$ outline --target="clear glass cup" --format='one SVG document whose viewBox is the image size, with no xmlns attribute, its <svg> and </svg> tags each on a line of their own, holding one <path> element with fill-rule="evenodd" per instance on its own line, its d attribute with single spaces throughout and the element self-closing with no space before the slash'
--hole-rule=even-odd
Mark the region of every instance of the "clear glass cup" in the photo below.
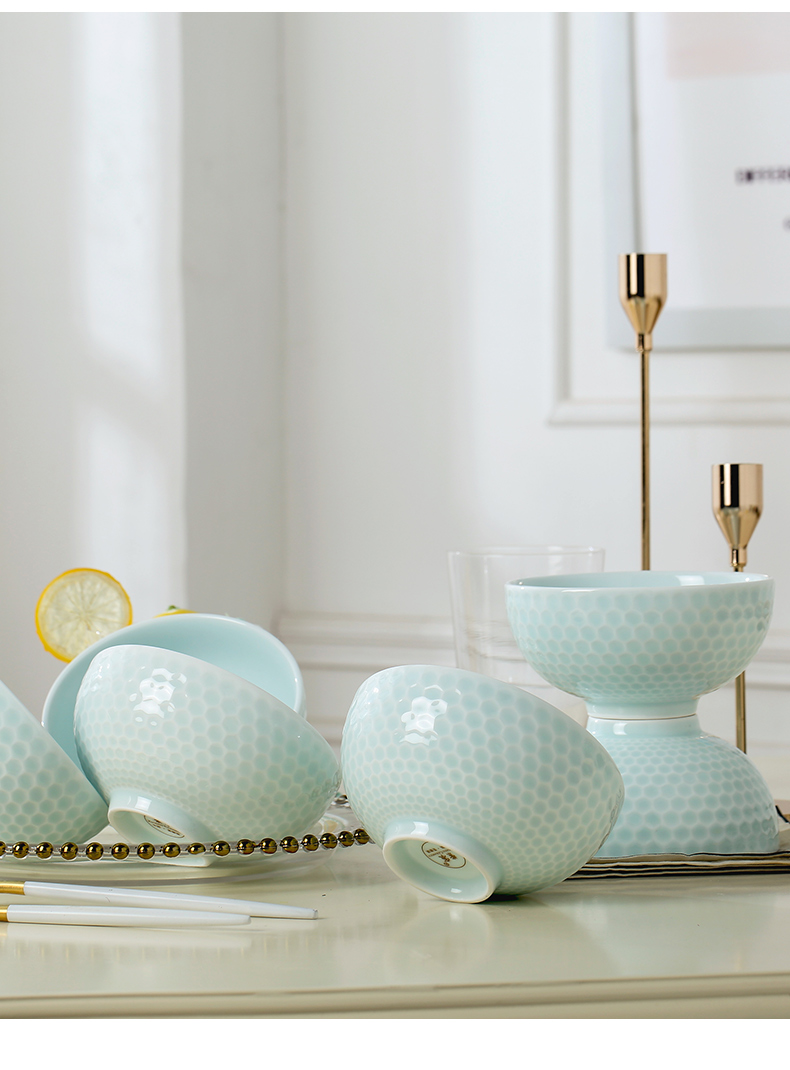
<svg viewBox="0 0 790 1070">
<path fill-rule="evenodd" d="M 558 707 L 582 723 L 586 722 L 586 708 L 581 700 L 550 686 L 525 660 L 518 647 L 509 626 L 505 598 L 506 582 L 527 577 L 603 571 L 605 551 L 599 548 L 580 546 L 544 546 L 488 547 L 467 551 L 451 551 L 448 556 L 453 626 L 457 666 L 518 685 Z"/>
</svg>

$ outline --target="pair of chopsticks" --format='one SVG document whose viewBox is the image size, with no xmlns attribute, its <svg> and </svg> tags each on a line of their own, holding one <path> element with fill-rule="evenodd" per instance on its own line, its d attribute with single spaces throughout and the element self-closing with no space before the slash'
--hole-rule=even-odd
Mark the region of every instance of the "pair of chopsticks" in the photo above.
<svg viewBox="0 0 790 1070">
<path fill-rule="evenodd" d="M 251 916 L 258 917 L 313 920 L 318 916 L 317 909 L 219 897 L 209 897 L 152 890 L 114 888 L 28 881 L 0 882 L 0 894 L 20 895 L 40 902 L 0 907 L 0 922 L 14 922 L 54 924 L 157 927 L 207 926 L 212 925 L 235 926 L 249 924 Z"/>
</svg>

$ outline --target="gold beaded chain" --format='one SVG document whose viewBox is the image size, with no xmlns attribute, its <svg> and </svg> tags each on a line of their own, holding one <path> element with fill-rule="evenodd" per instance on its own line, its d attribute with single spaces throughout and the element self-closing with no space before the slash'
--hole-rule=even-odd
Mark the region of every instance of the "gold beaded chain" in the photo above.
<svg viewBox="0 0 790 1070">
<path fill-rule="evenodd" d="M 233 842 L 222 840 L 204 843 L 194 842 L 183 847 L 175 842 L 156 845 L 146 842 L 132 846 L 121 842 L 109 845 L 96 842 L 77 844 L 69 841 L 57 847 L 45 840 L 35 845 L 21 840 L 9 845 L 0 840 L 0 857 L 8 856 L 20 860 L 32 855 L 41 860 L 54 860 L 73 861 L 83 858 L 93 861 L 151 860 L 157 853 L 168 859 L 176 858 L 183 852 L 194 857 L 209 853 L 222 858 L 234 853 L 247 858 L 259 852 L 270 857 L 280 850 L 287 855 L 295 855 L 300 851 L 335 850 L 338 846 L 345 848 L 374 842 L 364 828 L 357 828 L 353 833 L 345 830 L 336 835 L 328 832 L 318 837 L 308 833 L 299 840 L 290 835 L 278 840 L 270 837 L 254 840 L 243 838 Z M 354 817 L 346 794 L 340 793 L 335 798 L 330 808 L 344 810 Z"/>
<path fill-rule="evenodd" d="M 290 856 L 301 851 L 333 850 L 339 846 L 344 848 L 373 842 L 364 828 L 357 828 L 354 832 L 342 831 L 336 835 L 328 832 L 318 837 L 308 833 L 299 840 L 291 835 L 278 840 L 268 837 L 257 840 L 242 838 L 232 844 L 222 839 L 211 843 L 193 842 L 183 848 L 176 842 L 154 845 L 148 842 L 135 845 L 120 843 L 106 845 L 96 842 L 79 845 L 69 841 L 57 847 L 46 841 L 34 845 L 24 841 L 7 844 L 0 840 L 0 858 L 7 854 L 16 859 L 23 859 L 31 855 L 42 860 L 58 860 L 73 861 L 83 857 L 91 861 L 138 859 L 147 861 L 159 854 L 170 860 L 177 857 L 183 852 L 191 856 L 199 856 L 208 853 L 224 858 L 234 852 L 241 856 L 250 856 L 258 852 L 270 856 L 281 850 Z"/>
</svg>

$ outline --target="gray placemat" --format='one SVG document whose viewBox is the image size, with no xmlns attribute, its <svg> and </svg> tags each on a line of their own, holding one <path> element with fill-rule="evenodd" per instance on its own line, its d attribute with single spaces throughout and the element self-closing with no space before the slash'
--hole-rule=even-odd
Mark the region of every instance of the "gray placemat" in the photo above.
<svg viewBox="0 0 790 1070">
<path fill-rule="evenodd" d="M 568 879 L 589 879 L 639 877 L 656 877 L 709 874 L 749 874 L 790 872 L 790 823 L 787 816 L 790 806 L 786 801 L 777 801 L 777 819 L 780 826 L 778 851 L 770 854 L 696 854 L 692 855 L 672 854 L 656 854 L 610 858 L 592 859 Z"/>
</svg>

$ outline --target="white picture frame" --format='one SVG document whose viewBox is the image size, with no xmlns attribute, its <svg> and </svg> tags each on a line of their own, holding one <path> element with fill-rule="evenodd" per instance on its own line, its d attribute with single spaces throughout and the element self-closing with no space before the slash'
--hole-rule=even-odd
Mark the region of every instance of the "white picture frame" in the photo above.
<svg viewBox="0 0 790 1070">
<path fill-rule="evenodd" d="M 669 252 L 669 298 L 655 337 L 656 348 L 670 350 L 755 350 L 790 349 L 790 272 L 787 273 L 787 306 L 753 307 L 755 301 L 739 303 L 737 296 L 727 302 L 726 307 L 689 306 L 672 308 L 673 257 L 667 248 L 642 248 L 651 204 L 645 202 L 645 182 L 641 179 L 638 140 L 641 134 L 638 100 L 635 15 L 631 13 L 607 13 L 599 16 L 599 46 L 602 50 L 603 138 L 604 179 L 606 221 L 605 273 L 616 279 L 617 254 L 625 252 Z M 607 287 L 607 339 L 616 348 L 633 349 L 633 332 L 619 304 L 616 285 Z M 788 209 L 787 247 L 790 254 L 790 213 Z M 788 180 L 787 189 L 790 204 L 790 184 Z"/>
</svg>

